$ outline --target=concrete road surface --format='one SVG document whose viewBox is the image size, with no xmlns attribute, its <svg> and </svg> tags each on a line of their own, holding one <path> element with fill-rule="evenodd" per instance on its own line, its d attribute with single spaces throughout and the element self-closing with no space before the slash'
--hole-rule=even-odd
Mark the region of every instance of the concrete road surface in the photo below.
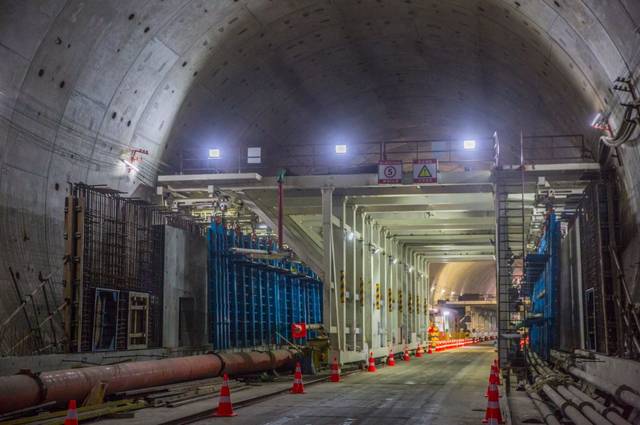
<svg viewBox="0 0 640 425">
<path fill-rule="evenodd" d="M 491 363 L 496 356 L 493 345 L 481 344 L 425 356 L 420 359 L 412 357 L 410 362 L 397 361 L 395 367 L 380 367 L 376 373 L 360 373 L 345 377 L 341 383 L 321 383 L 306 387 L 306 394 L 300 395 L 284 394 L 253 405 L 237 409 L 235 418 L 211 418 L 198 424 L 298 425 L 419 424 L 473 425 L 481 424 L 486 406 L 485 393 L 487 386 Z"/>
</svg>

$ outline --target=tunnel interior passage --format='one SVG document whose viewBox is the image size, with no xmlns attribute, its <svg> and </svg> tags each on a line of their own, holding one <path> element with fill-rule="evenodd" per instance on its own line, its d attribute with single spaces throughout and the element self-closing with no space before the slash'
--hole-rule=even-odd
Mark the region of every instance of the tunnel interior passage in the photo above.
<svg viewBox="0 0 640 425">
<path fill-rule="evenodd" d="M 63 222 L 62 211 L 67 181 L 100 184 L 145 197 L 157 174 L 178 171 L 181 157 L 206 156 L 208 148 L 220 149 L 222 161 L 208 166 L 220 169 L 238 165 L 223 162 L 248 147 L 264 147 L 265 163 L 277 168 L 280 152 L 291 152 L 297 144 L 438 138 L 480 138 L 498 130 L 510 144 L 523 127 L 528 133 L 586 133 L 594 113 L 614 111 L 622 97 L 610 89 L 614 79 L 634 73 L 638 59 L 638 6 L 634 0 L 595 2 L 477 0 L 473 1 L 306 1 L 277 3 L 266 1 L 177 1 L 86 4 L 80 1 L 2 2 L 0 45 L 3 58 L 0 92 L 0 138 L 2 142 L 2 233 L 5 237 L 3 286 L 12 287 L 8 266 L 19 272 L 22 279 L 36 283 L 39 272 L 62 281 Z M 8 316 L 17 304 L 11 298 L 0 301 L 3 315 Z M 627 167 L 627 182 L 637 181 L 635 167 Z M 637 184 L 628 191 L 633 206 Z M 502 150 L 517 158 L 517 148 Z M 134 162 L 135 171 L 123 161 Z"/>
<path fill-rule="evenodd" d="M 527 379 L 530 347 L 545 362 L 561 351 L 588 351 L 604 363 L 640 358 L 640 322 L 638 318 L 640 223 L 640 110 L 638 86 L 640 55 L 640 3 L 636 0 L 129 0 L 5 0 L 0 6 L 0 291 L 0 357 L 0 374 L 68 368 L 68 363 L 106 365 L 112 353 L 125 358 L 177 356 L 220 350 L 271 350 L 306 347 L 305 367 L 328 367 L 329 358 L 350 365 L 404 350 L 416 352 L 451 338 L 495 338 L 503 372 Z M 473 366 L 486 359 L 491 349 L 474 347 L 459 355 L 466 363 L 444 383 L 438 369 L 416 372 L 415 384 L 406 372 L 389 375 L 389 392 L 399 383 L 420 386 L 425 378 L 442 384 L 442 391 L 413 396 L 437 422 L 445 416 L 432 406 L 459 400 L 452 385 L 476 376 Z M 400 411 L 405 402 L 371 397 L 363 375 L 348 387 L 362 416 L 374 400 L 400 420 L 413 420 L 415 411 Z M 34 405 L 47 399 L 47 385 L 24 373 Z M 248 367 L 245 353 L 231 353 L 246 372 L 262 372 L 269 362 Z M 611 379 L 624 382 L 625 377 L 612 372 Z"/>
</svg>

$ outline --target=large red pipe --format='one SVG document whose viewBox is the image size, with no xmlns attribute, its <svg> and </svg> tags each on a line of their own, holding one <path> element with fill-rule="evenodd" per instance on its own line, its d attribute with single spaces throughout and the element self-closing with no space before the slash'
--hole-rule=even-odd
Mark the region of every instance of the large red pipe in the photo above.
<svg viewBox="0 0 640 425">
<path fill-rule="evenodd" d="M 215 377 L 225 373 L 237 375 L 287 367 L 293 367 L 295 353 L 287 349 L 268 352 L 253 352 L 212 354 L 128 363 L 44 372 L 37 374 L 22 374 L 0 377 L 0 413 L 5 413 L 53 401 L 60 402 L 73 399 L 82 401 L 95 385 L 101 382 L 107 383 L 107 394 L 186 381 Z"/>
</svg>

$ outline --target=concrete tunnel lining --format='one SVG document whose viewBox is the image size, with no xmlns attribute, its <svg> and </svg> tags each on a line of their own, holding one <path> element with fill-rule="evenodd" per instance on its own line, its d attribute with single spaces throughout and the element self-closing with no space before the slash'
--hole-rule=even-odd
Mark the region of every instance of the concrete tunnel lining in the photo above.
<svg viewBox="0 0 640 425">
<path fill-rule="evenodd" d="M 308 0 L 295 2 L 170 0 L 121 3 L 52 0 L 44 3 L 13 1 L 0 5 L 0 52 L 5 59 L 0 64 L 0 129 L 2 172 L 0 179 L 0 233 L 5 241 L 0 282 L 3 288 L 11 288 L 8 266 L 20 274 L 20 280 L 34 286 L 38 275 L 52 273 L 55 281 L 61 281 L 63 212 L 66 181 L 105 184 L 136 196 L 145 196 L 159 169 L 166 170 L 177 150 L 210 134 L 233 143 L 265 141 L 272 144 L 331 138 L 334 123 L 352 131 L 353 137 L 426 137 L 434 125 L 414 124 L 420 116 L 432 116 L 444 135 L 456 135 L 459 111 L 485 133 L 498 129 L 508 134 L 524 129 L 586 132 L 590 117 L 598 110 L 610 110 L 617 101 L 609 88 L 614 79 L 638 69 L 640 6 L 632 0 L 607 1 L 452 1 L 445 6 L 427 1 L 389 2 L 337 2 Z M 122 153 L 133 147 L 150 150 L 139 180 L 131 181 L 119 162 Z M 638 205 L 637 171 L 628 166 L 624 171 L 631 205 Z M 6 317 L 18 304 L 12 297 L 1 297 L 0 318 Z M 637 146 L 625 147 L 633 164 L 640 160 Z M 512 129 L 501 124 L 502 115 L 515 123 Z M 468 99 L 456 92 L 461 87 L 469 92 Z M 317 38 L 324 40 L 319 47 L 310 41 Z M 424 69 L 433 80 L 423 82 Z M 320 72 L 317 62 L 328 63 Z"/>
</svg>

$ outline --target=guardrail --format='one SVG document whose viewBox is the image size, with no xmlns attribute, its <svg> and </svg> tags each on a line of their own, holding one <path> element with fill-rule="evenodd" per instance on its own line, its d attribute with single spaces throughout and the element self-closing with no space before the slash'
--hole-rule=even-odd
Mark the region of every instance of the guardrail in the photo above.
<svg viewBox="0 0 640 425">
<path fill-rule="evenodd" d="M 436 351 L 434 352 L 439 352 L 462 347 L 469 345 L 476 344 L 482 342 L 497 339 L 493 336 L 489 337 L 482 338 L 470 338 L 456 339 L 441 341 L 437 341 L 432 344 L 432 348 Z"/>
</svg>

